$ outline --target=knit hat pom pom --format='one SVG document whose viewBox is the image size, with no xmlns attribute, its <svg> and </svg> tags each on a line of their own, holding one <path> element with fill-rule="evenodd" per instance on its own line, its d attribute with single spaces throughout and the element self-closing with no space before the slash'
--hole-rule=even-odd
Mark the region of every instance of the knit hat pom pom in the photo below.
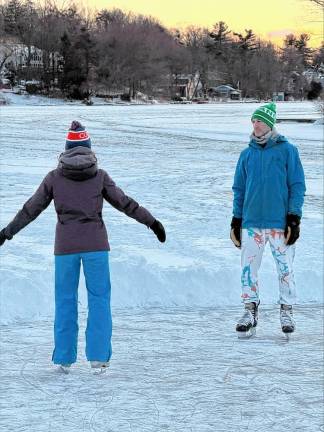
<svg viewBox="0 0 324 432">
<path fill-rule="evenodd" d="M 75 121 L 72 121 L 70 128 L 70 130 L 76 130 L 82 128 L 83 128 L 83 127 L 80 122 L 73 120 Z"/>
</svg>

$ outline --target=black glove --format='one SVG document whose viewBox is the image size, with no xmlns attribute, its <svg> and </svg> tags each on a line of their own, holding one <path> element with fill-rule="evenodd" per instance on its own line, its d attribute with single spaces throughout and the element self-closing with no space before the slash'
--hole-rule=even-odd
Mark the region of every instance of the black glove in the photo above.
<svg viewBox="0 0 324 432">
<path fill-rule="evenodd" d="M 292 214 L 287 214 L 286 223 L 286 225 L 284 235 L 286 239 L 286 244 L 289 245 L 293 245 L 299 237 L 300 233 L 300 216 L 299 216 Z"/>
<path fill-rule="evenodd" d="M 157 220 L 155 220 L 151 226 L 150 228 L 155 234 L 160 242 L 164 243 L 166 239 L 166 235 L 165 230 L 161 222 Z"/>
<path fill-rule="evenodd" d="M 241 247 L 241 232 L 242 222 L 242 218 L 237 218 L 233 216 L 231 223 L 231 228 L 230 237 L 236 247 L 239 248 Z"/>
<path fill-rule="evenodd" d="M 7 238 L 5 234 L 5 229 L 2 229 L 0 232 L 0 246 L 2 246 L 5 241 L 6 239 L 7 241 Z"/>
</svg>

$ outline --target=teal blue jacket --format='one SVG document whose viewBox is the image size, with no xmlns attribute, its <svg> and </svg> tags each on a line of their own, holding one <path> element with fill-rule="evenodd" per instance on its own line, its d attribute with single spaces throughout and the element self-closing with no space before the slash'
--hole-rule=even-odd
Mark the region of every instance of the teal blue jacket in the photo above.
<svg viewBox="0 0 324 432">
<path fill-rule="evenodd" d="M 303 168 L 299 156 L 297 148 L 293 145 L 282 135 L 277 135 L 274 139 L 269 139 L 264 147 L 251 139 L 249 146 L 240 155 L 236 168 L 233 187 L 234 198 L 233 203 L 233 215 L 238 218 L 242 218 L 242 228 L 272 228 L 285 229 L 286 217 L 288 213 L 302 216 L 302 209 L 306 188 Z"/>
</svg>

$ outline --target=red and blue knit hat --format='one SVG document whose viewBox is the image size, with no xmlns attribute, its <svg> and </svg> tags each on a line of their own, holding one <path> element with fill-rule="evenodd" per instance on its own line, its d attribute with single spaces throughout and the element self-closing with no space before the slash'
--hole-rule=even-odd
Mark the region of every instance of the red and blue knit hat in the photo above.
<svg viewBox="0 0 324 432">
<path fill-rule="evenodd" d="M 65 149 L 67 150 L 73 148 L 77 146 L 82 146 L 86 147 L 91 148 L 91 140 L 89 135 L 84 126 L 82 126 L 80 122 L 76 121 L 73 121 L 71 125 L 66 138 L 66 142 Z"/>
</svg>

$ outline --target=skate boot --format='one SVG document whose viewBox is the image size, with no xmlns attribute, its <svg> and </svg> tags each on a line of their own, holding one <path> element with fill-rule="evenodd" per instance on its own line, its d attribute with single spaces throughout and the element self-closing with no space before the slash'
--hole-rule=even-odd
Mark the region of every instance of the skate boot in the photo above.
<svg viewBox="0 0 324 432">
<path fill-rule="evenodd" d="M 63 364 L 59 365 L 59 371 L 64 373 L 65 374 L 69 374 L 70 372 L 71 364 Z"/>
<path fill-rule="evenodd" d="M 280 311 L 280 319 L 282 331 L 287 336 L 295 331 L 295 322 L 293 318 L 293 309 L 291 305 L 281 304 Z"/>
<path fill-rule="evenodd" d="M 245 310 L 242 316 L 239 320 L 236 327 L 236 331 L 239 338 L 248 338 L 256 334 L 256 328 L 258 321 L 258 309 L 260 302 L 256 303 L 254 302 L 250 302 L 245 304 Z"/>
<path fill-rule="evenodd" d="M 94 375 L 97 375 L 105 373 L 109 366 L 109 361 L 105 362 L 99 361 L 90 361 L 91 368 Z"/>
</svg>

